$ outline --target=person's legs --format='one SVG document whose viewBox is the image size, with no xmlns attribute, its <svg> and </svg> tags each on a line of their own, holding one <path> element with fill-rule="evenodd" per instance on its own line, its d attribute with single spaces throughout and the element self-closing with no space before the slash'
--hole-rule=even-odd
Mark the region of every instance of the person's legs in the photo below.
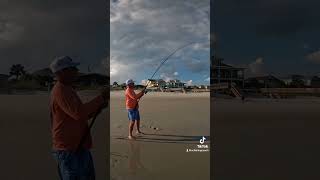
<svg viewBox="0 0 320 180">
<path fill-rule="evenodd" d="M 83 180 L 95 180 L 95 171 L 93 159 L 90 151 L 88 150 L 86 151 L 86 155 L 85 159 L 88 163 L 87 170 L 88 168 L 88 176 L 85 177 L 88 178 Z"/>
<path fill-rule="evenodd" d="M 133 134 L 132 134 L 136 118 L 135 120 L 135 111 L 131 109 L 128 109 L 128 116 L 129 122 L 128 131 L 129 131 L 128 135 L 129 133 L 128 137 L 131 141 L 132 138 L 133 140 L 134 138 Z"/>
<path fill-rule="evenodd" d="M 56 151 L 53 153 L 55 158 L 57 161 L 59 169 L 59 175 L 61 180 L 95 180 L 95 172 L 92 158 L 91 154 L 89 150 L 80 150 L 82 151 L 76 153 L 72 152 L 64 151 Z"/>
<path fill-rule="evenodd" d="M 134 139 L 134 136 L 132 134 L 135 122 L 133 120 L 129 120 L 129 134 L 128 138 L 130 139 Z"/>
<path fill-rule="evenodd" d="M 135 112 L 136 126 L 137 130 L 137 134 L 142 134 L 142 132 L 140 130 L 140 117 L 139 110 L 136 110 Z"/>
<path fill-rule="evenodd" d="M 140 120 L 136 120 L 136 126 L 138 135 L 139 134 L 141 133 L 140 128 Z"/>
</svg>

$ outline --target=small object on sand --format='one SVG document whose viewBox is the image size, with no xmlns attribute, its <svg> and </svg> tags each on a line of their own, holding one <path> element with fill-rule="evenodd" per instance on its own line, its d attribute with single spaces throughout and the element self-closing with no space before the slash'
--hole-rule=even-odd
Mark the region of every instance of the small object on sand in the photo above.
<svg viewBox="0 0 320 180">
<path fill-rule="evenodd" d="M 159 128 L 151 126 L 149 127 L 154 130 L 159 130 Z"/>
</svg>

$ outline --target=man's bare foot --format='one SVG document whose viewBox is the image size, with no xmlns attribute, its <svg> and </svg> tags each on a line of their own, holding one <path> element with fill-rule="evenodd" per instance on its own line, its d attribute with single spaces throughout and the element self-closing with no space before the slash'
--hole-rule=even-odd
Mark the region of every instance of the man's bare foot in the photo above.
<svg viewBox="0 0 320 180">
<path fill-rule="evenodd" d="M 129 135 L 128 138 L 130 140 L 134 140 L 137 139 L 133 136 Z"/>
<path fill-rule="evenodd" d="M 144 133 L 140 131 L 137 131 L 136 134 L 139 135 L 143 135 Z"/>
</svg>

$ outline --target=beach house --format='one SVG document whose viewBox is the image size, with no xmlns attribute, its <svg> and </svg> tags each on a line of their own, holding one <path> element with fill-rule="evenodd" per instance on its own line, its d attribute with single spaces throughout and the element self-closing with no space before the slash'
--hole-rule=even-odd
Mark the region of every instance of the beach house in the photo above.
<svg viewBox="0 0 320 180">
<path fill-rule="evenodd" d="M 184 88 L 186 83 L 184 83 L 177 79 L 173 80 L 169 80 L 166 84 L 167 87 L 170 88 Z"/>
<path fill-rule="evenodd" d="M 0 75 L 0 88 L 5 88 L 9 85 L 8 84 L 9 75 L 1 74 Z"/>
<path fill-rule="evenodd" d="M 158 87 L 158 84 L 156 79 L 148 79 L 148 82 L 145 84 L 149 87 L 147 88 L 150 88 Z"/>
<path fill-rule="evenodd" d="M 109 84 L 109 77 L 105 75 L 95 73 L 92 73 L 88 74 L 82 74 L 78 77 L 77 84 L 82 87 L 91 87 L 106 86 L 104 85 Z"/>
<path fill-rule="evenodd" d="M 248 88 L 278 88 L 285 87 L 286 85 L 283 81 L 279 79 L 274 76 L 270 75 L 266 76 L 252 77 L 245 80 L 245 87 Z"/>
<path fill-rule="evenodd" d="M 35 71 L 31 74 L 33 79 L 37 81 L 41 86 L 45 86 L 49 88 L 51 88 L 54 81 L 54 75 L 50 69 L 49 68 L 46 68 L 42 69 Z"/>
<path fill-rule="evenodd" d="M 320 74 L 318 75 L 316 75 L 312 77 L 311 82 L 311 87 L 318 88 L 320 88 Z"/>
<path fill-rule="evenodd" d="M 234 83 L 239 87 L 244 87 L 245 77 L 244 79 L 244 74 L 245 68 L 240 67 L 236 67 L 223 63 L 223 60 L 225 59 L 219 58 L 215 58 L 217 59 L 212 59 L 212 65 L 211 63 L 212 68 L 211 75 L 212 82 L 213 84 L 228 83 L 232 84 Z"/>
<path fill-rule="evenodd" d="M 285 83 L 287 87 L 299 88 L 304 87 L 308 87 L 312 86 L 312 80 L 314 76 L 307 76 L 295 74 L 291 75 L 285 76 L 278 78 L 281 80 Z"/>
<path fill-rule="evenodd" d="M 148 79 L 148 87 L 151 87 L 164 88 L 166 87 L 166 82 L 162 79 Z"/>
</svg>

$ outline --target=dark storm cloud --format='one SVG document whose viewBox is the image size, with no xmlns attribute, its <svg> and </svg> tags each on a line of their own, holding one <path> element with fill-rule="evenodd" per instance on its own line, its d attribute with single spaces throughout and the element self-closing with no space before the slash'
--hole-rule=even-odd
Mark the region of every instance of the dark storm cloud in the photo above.
<svg viewBox="0 0 320 180">
<path fill-rule="evenodd" d="M 106 55 L 108 42 L 107 38 L 108 26 L 108 21 L 107 10 L 108 2 L 104 1 L 77 1 L 73 0 L 65 1 L 60 0 L 56 1 L 33 0 L 21 2 L 15 1 L 1 1 L 0 6 L 0 72 L 5 74 L 13 63 L 20 63 L 26 66 L 32 66 L 34 71 L 35 69 L 47 67 L 54 57 L 62 55 L 69 55 L 75 58 L 84 65 L 88 64 L 99 65 L 101 61 Z"/>
<path fill-rule="evenodd" d="M 266 8 L 260 8 L 260 11 L 256 12 L 258 13 L 257 34 L 263 36 L 278 36 L 278 37 L 290 35 L 294 35 L 302 31 L 307 31 L 312 28 L 319 28 L 317 21 L 315 21 L 316 16 L 315 16 L 317 9 L 315 9 L 311 6 L 305 6 L 305 4 L 308 4 L 308 1 L 301 2 L 295 1 L 288 1 L 290 2 L 271 3 L 266 5 Z M 317 3 L 319 8 L 320 3 Z"/>
<path fill-rule="evenodd" d="M 244 65 L 250 67 L 257 64 L 255 57 L 263 57 L 263 64 L 258 64 L 259 66 L 263 66 L 263 73 L 292 74 L 311 74 L 318 71 L 318 67 L 314 64 L 316 56 L 307 56 L 305 55 L 320 48 L 319 39 L 320 25 L 319 21 L 320 13 L 319 9 L 320 5 L 320 1 L 312 0 L 222 0 L 213 0 L 215 8 L 213 14 L 217 25 L 211 24 L 211 28 L 215 30 L 217 42 L 216 55 L 225 59 L 225 64 Z"/>
<path fill-rule="evenodd" d="M 308 0 L 271 0 L 267 1 L 263 0 L 226 0 L 222 1 L 215 1 L 216 8 L 216 14 L 218 23 L 226 23 L 220 21 L 226 18 L 243 19 L 244 26 L 248 25 L 248 29 L 255 29 L 256 34 L 261 37 L 285 37 L 289 35 L 293 35 L 302 31 L 307 31 L 316 29 L 320 29 L 318 19 L 320 16 L 319 8 L 320 6 L 320 1 Z"/>
</svg>

